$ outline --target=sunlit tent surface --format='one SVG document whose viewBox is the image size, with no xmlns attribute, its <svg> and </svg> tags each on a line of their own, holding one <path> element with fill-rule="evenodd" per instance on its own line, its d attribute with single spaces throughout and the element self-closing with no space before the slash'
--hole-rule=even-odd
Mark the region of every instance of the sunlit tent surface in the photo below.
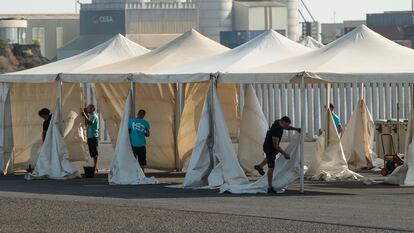
<svg viewBox="0 0 414 233">
<path fill-rule="evenodd" d="M 25 169 L 29 164 L 34 165 L 41 145 L 41 128 L 42 120 L 37 116 L 37 112 L 44 107 L 52 109 L 55 102 L 58 97 L 58 86 L 55 81 L 59 73 L 64 72 L 68 73 L 73 72 L 80 72 L 101 65 L 111 63 L 147 52 L 148 50 L 118 34 L 108 41 L 98 46 L 76 56 L 24 71 L 0 75 L 0 81 L 10 83 L 10 97 L 13 129 L 14 145 L 14 164 L 16 169 Z M 79 108 L 83 106 L 81 86 L 76 83 L 64 83 L 62 90 L 62 118 L 64 122 L 63 135 L 69 151 L 69 160 L 74 161 L 85 160 L 87 155 L 84 141 L 83 126 L 84 122 L 79 115 Z"/>
<path fill-rule="evenodd" d="M 414 50 L 402 46 L 376 33 L 364 25 L 362 25 L 339 39 L 321 48 L 305 54 L 269 64 L 256 68 L 245 70 L 243 74 L 223 74 L 222 82 L 233 82 L 237 80 L 240 81 L 251 82 L 253 78 L 258 82 L 274 82 L 274 80 L 285 80 L 287 83 L 293 77 L 299 73 L 306 71 L 310 77 L 322 79 L 332 82 L 353 82 L 376 81 L 411 81 L 414 76 Z"/>
<path fill-rule="evenodd" d="M 314 49 L 322 48 L 324 45 L 320 42 L 309 36 L 307 36 L 298 42 L 300 43 L 298 44 L 301 44 L 309 48 Z"/>
<path fill-rule="evenodd" d="M 203 73 L 228 72 L 239 72 L 245 69 L 255 67 L 280 60 L 309 52 L 310 49 L 291 40 L 273 30 L 270 30 L 263 33 L 257 37 L 244 44 L 226 52 L 198 61 L 189 63 L 172 69 L 167 69 L 161 73 L 176 74 Z"/>
</svg>

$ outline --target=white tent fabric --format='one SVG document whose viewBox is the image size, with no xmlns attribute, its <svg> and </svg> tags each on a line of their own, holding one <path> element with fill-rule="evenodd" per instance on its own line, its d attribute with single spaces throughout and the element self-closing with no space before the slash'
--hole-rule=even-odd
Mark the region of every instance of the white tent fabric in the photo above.
<svg viewBox="0 0 414 233">
<path fill-rule="evenodd" d="M 226 183 L 231 185 L 240 184 L 247 184 L 248 180 L 240 166 L 233 148 L 220 105 L 215 85 L 210 85 L 205 101 L 197 134 L 196 142 L 184 181 L 184 188 L 218 187 Z"/>
<path fill-rule="evenodd" d="M 328 124 L 328 132 L 325 138 L 326 132 L 323 133 L 317 140 L 315 146 L 313 158 L 305 175 L 308 179 L 317 180 L 323 180 L 327 181 L 336 180 L 356 180 L 362 177 L 362 176 L 350 170 L 349 170 L 340 139 L 335 125 L 332 116 L 329 111 Z M 325 150 L 325 141 L 327 137 L 328 143 Z"/>
<path fill-rule="evenodd" d="M 179 66 L 172 69 L 163 70 L 161 73 L 168 74 L 212 73 L 219 72 L 239 72 L 245 69 L 255 67 L 277 61 L 290 57 L 296 56 L 311 51 L 310 49 L 291 40 L 272 30 L 269 30 L 248 42 L 233 49 L 211 57 Z"/>
<path fill-rule="evenodd" d="M 414 76 L 414 50 L 400 45 L 374 32 L 364 25 L 362 25 L 339 39 L 321 48 L 305 54 L 244 71 L 244 74 L 223 74 L 220 82 L 250 82 L 254 80 L 257 82 L 263 82 L 288 81 L 297 74 L 305 71 L 323 80 L 333 82 L 349 82 L 382 81 L 405 82 L 411 81 Z"/>
<path fill-rule="evenodd" d="M 156 184 L 159 182 L 153 177 L 147 178 L 141 168 L 137 160 L 134 156 L 130 142 L 128 124 L 131 115 L 132 99 L 133 95 L 131 90 L 130 90 L 126 100 L 122 119 L 119 131 L 118 138 L 115 149 L 115 154 L 111 164 L 110 171 L 108 175 L 108 180 L 109 184 L 114 185 L 128 185 L 151 184 Z"/>
<path fill-rule="evenodd" d="M 359 170 L 363 168 L 372 168 L 374 162 L 377 157 L 373 151 L 375 127 L 374 122 L 370 113 L 366 105 L 364 100 L 359 100 L 351 117 L 346 127 L 342 136 L 341 141 L 346 159 L 347 159 L 349 168 L 353 170 Z"/>
<path fill-rule="evenodd" d="M 406 137 L 406 143 L 404 164 L 396 168 L 393 173 L 388 176 L 385 180 L 385 183 L 403 186 L 414 186 L 414 145 L 413 141 L 414 131 L 414 111 L 412 107 L 409 117 L 409 123 L 407 132 Z"/>
<path fill-rule="evenodd" d="M 299 44 L 301 44 L 309 48 L 314 49 L 322 48 L 324 45 L 318 41 L 311 37 L 310 36 L 306 36 L 306 37 L 299 41 Z"/>
<path fill-rule="evenodd" d="M 7 84 L 0 83 L 0 90 L 1 88 L 0 95 L 0 174 L 4 174 L 4 175 L 13 173 L 13 143 L 12 120 L 11 115 L 10 94 L 9 89 Z"/>
<path fill-rule="evenodd" d="M 0 75 L 0 82 L 12 82 L 35 83 L 40 83 L 55 82 L 57 75 L 61 73 L 80 73 L 97 67 L 102 66 L 147 53 L 149 50 L 129 40 L 122 35 L 118 34 L 109 40 L 93 48 L 78 55 L 41 66 L 26 70 L 2 75 Z M 82 82 L 81 77 L 75 77 L 75 81 Z"/>
<path fill-rule="evenodd" d="M 69 156 L 69 152 L 66 146 L 62 135 L 59 128 L 62 122 L 60 118 L 60 114 L 53 114 L 50 125 L 49 130 L 48 130 L 44 141 L 40 150 L 39 155 L 37 159 L 34 171 L 25 175 L 25 179 L 29 180 L 36 179 L 64 179 L 81 178 L 80 174 L 72 164 L 68 160 Z M 55 109 L 55 113 L 60 112 L 60 105 L 58 99 Z"/>
<path fill-rule="evenodd" d="M 252 85 L 248 84 L 245 90 L 245 94 L 243 110 L 240 126 L 240 131 L 238 151 L 238 158 L 241 166 L 247 174 L 253 174 L 254 170 L 254 165 L 260 163 L 263 159 L 263 144 L 268 127 L 268 123 L 265 117 L 259 102 Z"/>
<path fill-rule="evenodd" d="M 289 144 L 285 150 L 291 155 L 291 159 L 287 160 L 282 156 L 278 156 L 276 160 L 274 173 L 273 178 L 272 187 L 276 190 L 280 190 L 285 189 L 289 185 L 300 178 L 300 153 L 299 149 L 301 141 L 301 138 L 299 134 L 295 134 L 292 138 L 292 140 Z M 234 185 L 225 184 L 220 187 L 220 193 L 229 192 L 237 194 L 246 193 L 266 193 L 268 186 L 267 174 L 266 174 L 255 182 L 250 184 Z"/>
<path fill-rule="evenodd" d="M 14 145 L 14 169 L 25 169 L 30 165 L 34 165 L 37 159 L 38 153 L 42 144 L 41 136 L 42 126 L 42 120 L 37 114 L 41 108 L 47 108 L 52 109 L 54 101 L 58 98 L 57 84 L 34 84 L 14 83 L 10 85 L 10 95 Z M 85 141 L 84 126 L 84 122 L 78 112 L 83 103 L 82 98 L 81 88 L 79 84 L 71 84 L 65 83 L 62 88 L 62 113 L 64 125 L 63 132 L 65 143 L 69 151 L 69 160 L 74 161 L 85 161 L 88 157 Z"/>
</svg>

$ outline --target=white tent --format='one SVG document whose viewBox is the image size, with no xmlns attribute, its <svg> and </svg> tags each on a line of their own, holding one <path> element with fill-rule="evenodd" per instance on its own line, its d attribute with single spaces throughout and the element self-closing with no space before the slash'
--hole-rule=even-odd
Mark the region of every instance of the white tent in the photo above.
<svg viewBox="0 0 414 233">
<path fill-rule="evenodd" d="M 309 36 L 307 36 L 298 42 L 300 43 L 298 44 L 301 44 L 309 48 L 314 49 L 322 48 L 324 45 L 320 42 Z"/>
<path fill-rule="evenodd" d="M 377 157 L 373 151 L 374 143 L 374 139 L 375 127 L 374 122 L 370 113 L 366 105 L 364 100 L 359 100 L 351 117 L 347 125 L 341 138 L 341 143 L 342 143 L 345 156 L 348 162 L 349 167 L 353 170 L 358 170 L 364 168 L 372 168 Z"/>
<path fill-rule="evenodd" d="M 245 93 L 243 111 L 241 120 L 240 125 L 240 131 L 238 151 L 238 157 L 240 164 L 246 173 L 253 174 L 254 170 L 253 167 L 264 159 L 263 152 L 263 142 L 264 142 L 266 133 L 269 127 L 253 87 L 250 83 L 246 86 Z"/>
<path fill-rule="evenodd" d="M 34 171 L 26 174 L 25 179 L 29 180 L 36 179 L 64 179 L 81 178 L 80 174 L 72 164 L 68 160 L 69 156 L 69 152 L 66 146 L 62 135 L 60 131 L 60 127 L 62 122 L 60 116 L 60 104 L 58 99 L 55 109 L 55 113 L 52 117 L 49 128 L 47 132 L 46 136 L 39 153 L 36 163 Z"/>
<path fill-rule="evenodd" d="M 414 145 L 413 141 L 414 131 L 414 110 L 412 107 L 409 116 L 409 123 L 406 135 L 406 143 L 404 164 L 396 168 L 393 173 L 386 178 L 385 183 L 404 186 L 414 186 Z"/>
<path fill-rule="evenodd" d="M 247 184 L 248 180 L 238 162 L 224 119 L 216 89 L 215 84 L 210 84 L 205 100 L 197 133 L 196 143 L 194 147 L 189 165 L 184 181 L 184 187 L 189 188 L 218 187 L 224 184 L 236 185 Z"/>
<path fill-rule="evenodd" d="M 177 105 L 181 94 L 172 80 L 167 78 L 152 80 L 148 83 L 141 83 L 135 84 L 135 109 L 145 109 L 147 113 L 146 117 L 151 125 L 151 136 L 148 141 L 148 167 L 163 169 L 173 169 L 177 168 L 176 150 L 175 145 L 177 140 L 178 147 L 184 143 L 192 148 L 194 144 L 195 131 L 198 120 L 193 117 L 201 112 L 202 102 L 195 105 L 191 104 L 194 99 L 192 93 L 200 96 L 196 98 L 204 98 L 204 94 L 209 84 L 188 84 L 185 88 L 185 109 L 182 114 L 181 127 L 177 125 Z M 156 72 L 178 66 L 182 64 L 212 56 L 228 50 L 229 49 L 211 40 L 194 30 L 190 30 L 169 43 L 142 56 L 135 57 L 121 62 L 93 69 L 82 75 L 85 79 L 93 82 L 95 78 L 99 79 L 103 76 L 117 80 L 122 80 L 131 73 L 138 72 Z M 95 93 L 107 125 L 112 142 L 116 143 L 119 124 L 122 114 L 122 104 L 130 87 L 130 83 L 95 83 Z M 225 116 L 228 122 L 238 122 L 237 104 L 237 93 L 232 85 L 231 87 L 220 87 L 219 93 L 225 97 L 221 103 L 226 106 Z M 179 153 L 179 162 L 183 162 L 186 153 Z M 180 128 L 180 132 L 186 132 L 185 135 L 180 134 L 177 139 L 175 129 Z M 233 132 L 237 131 L 237 126 L 230 126 Z M 189 137 L 189 140 L 181 140 L 180 137 Z M 68 79 L 77 75 L 67 75 Z M 193 80 L 183 80 L 180 82 L 190 82 Z M 193 90 L 199 90 L 203 91 L 194 93 Z M 205 80 L 209 80 L 208 76 Z"/>
<path fill-rule="evenodd" d="M 108 180 L 109 184 L 118 185 L 128 185 L 151 184 L 155 184 L 159 182 L 153 177 L 147 178 L 141 168 L 136 158 L 134 157 L 131 145 L 129 135 L 128 124 L 131 114 L 133 92 L 130 90 L 126 100 L 123 115 L 120 126 L 119 131 L 118 138 L 115 149 L 115 154 L 111 164 L 110 171 L 108 175 Z"/>
<path fill-rule="evenodd" d="M 303 54 L 311 51 L 310 49 L 291 40 L 273 30 L 269 30 L 248 42 L 228 51 L 200 60 L 162 71 L 161 73 L 170 74 L 187 74 L 202 73 L 231 72 L 239 72 L 246 69 L 256 67 L 273 62 L 279 61 L 287 58 Z"/>
<path fill-rule="evenodd" d="M 274 190 L 281 191 L 289 185 L 300 178 L 300 147 L 301 139 L 299 134 L 295 134 L 290 144 L 286 147 L 285 151 L 291 155 L 291 159 L 287 160 L 279 154 L 276 160 L 273 178 L 272 186 Z M 248 184 L 234 185 L 225 184 L 220 187 L 220 193 L 228 192 L 240 194 L 241 193 L 266 193 L 268 186 L 267 174 L 266 174 L 260 178 L 260 179 L 253 183 Z"/>
<path fill-rule="evenodd" d="M 328 126 L 326 131 L 318 138 L 314 147 L 314 154 L 308 169 L 306 175 L 309 179 L 330 181 L 331 180 L 349 180 L 347 179 L 355 180 L 363 177 L 358 174 L 349 170 L 341 142 L 335 125 L 331 114 L 328 109 Z M 328 142 L 324 141 L 328 139 Z M 327 146 L 325 147 L 325 142 Z"/>
<path fill-rule="evenodd" d="M 251 69 L 246 70 L 241 74 L 234 73 L 222 74 L 221 82 L 245 82 L 249 83 L 253 79 L 261 83 L 274 83 L 275 80 L 288 82 L 299 73 L 305 72 L 308 78 L 322 79 L 331 82 L 356 82 L 385 81 L 402 82 L 411 81 L 414 76 L 414 50 L 400 45 L 374 32 L 364 25 L 362 25 L 339 39 L 321 48 L 305 54 Z"/>
<path fill-rule="evenodd" d="M 61 95 L 64 124 L 64 137 L 70 153 L 70 160 L 85 160 L 87 155 L 84 140 L 83 129 L 82 125 L 84 121 L 79 116 L 79 109 L 83 104 L 81 88 L 79 84 L 64 83 L 60 91 L 56 79 L 59 73 L 64 72 L 78 72 L 98 66 L 111 63 L 147 52 L 148 50 L 140 46 L 120 35 L 117 35 L 108 41 L 79 55 L 35 68 L 23 71 L 8 74 L 0 75 L 1 82 L 10 83 L 10 94 L 11 108 L 12 112 L 14 145 L 15 150 L 14 157 L 15 169 L 22 169 L 27 168 L 28 164 L 33 164 L 36 159 L 38 151 L 41 145 L 41 140 L 40 136 L 41 128 L 41 121 L 37 114 L 38 110 L 45 107 L 51 109 L 56 99 Z"/>
</svg>

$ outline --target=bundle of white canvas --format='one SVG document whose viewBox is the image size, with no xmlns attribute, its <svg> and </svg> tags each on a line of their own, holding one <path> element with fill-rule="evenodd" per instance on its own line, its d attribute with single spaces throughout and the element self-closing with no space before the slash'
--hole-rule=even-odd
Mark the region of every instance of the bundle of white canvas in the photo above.
<svg viewBox="0 0 414 233">
<path fill-rule="evenodd" d="M 327 181 L 334 180 L 356 180 L 362 177 L 362 176 L 350 170 L 349 170 L 340 139 L 330 111 L 328 109 L 328 132 L 327 136 L 328 142 L 326 150 L 325 147 L 325 133 L 322 134 L 317 140 L 315 144 L 314 154 L 312 160 L 306 173 L 306 178 L 314 180 L 323 180 Z"/>
<path fill-rule="evenodd" d="M 200 116 L 201 115 L 205 100 L 208 87 L 210 86 L 206 83 L 185 84 L 185 95 L 184 106 L 180 122 L 180 126 L 177 139 L 179 156 L 180 156 L 184 170 L 186 170 L 196 140 L 197 130 L 199 126 Z M 238 110 L 238 90 L 236 85 L 230 84 L 218 84 L 217 89 L 218 95 L 220 98 L 219 102 L 223 108 L 223 114 L 227 128 L 229 130 L 231 141 L 237 141 L 239 132 L 240 117 Z"/>
<path fill-rule="evenodd" d="M 64 179 L 81 178 L 80 174 L 72 164 L 68 160 L 69 156 L 69 152 L 66 146 L 62 135 L 60 131 L 59 127 L 61 123 L 60 116 L 60 108 L 59 101 L 58 99 L 55 109 L 55 113 L 52 117 L 49 128 L 46 135 L 45 140 L 42 145 L 37 159 L 34 171 L 25 175 L 25 179 L 29 180 L 36 179 Z"/>
<path fill-rule="evenodd" d="M 223 115 L 215 86 L 210 84 L 205 100 L 197 133 L 196 141 L 186 175 L 184 181 L 184 187 L 189 188 L 218 187 L 226 183 L 231 185 L 240 184 L 247 184 L 248 180 L 240 166 L 233 148 L 232 144 Z"/>
<path fill-rule="evenodd" d="M 0 83 L 0 174 L 4 174 L 4 175 L 13 173 L 13 142 L 12 121 L 11 114 L 10 95 L 8 85 L 4 83 Z"/>
<path fill-rule="evenodd" d="M 10 88 L 10 92 L 13 132 L 13 137 L 15 150 L 14 155 L 14 165 L 16 169 L 26 169 L 30 163 L 33 166 L 36 161 L 42 142 L 41 138 L 42 124 L 42 120 L 38 115 L 38 111 L 42 108 L 47 108 L 52 109 L 55 101 L 58 97 L 58 91 L 57 84 L 42 84 L 23 83 L 19 84 L 11 84 Z M 83 106 L 81 89 L 79 84 L 65 84 L 63 85 L 62 96 L 63 94 L 62 105 L 63 109 L 62 113 L 64 125 L 64 136 L 66 145 L 70 153 L 69 161 L 86 161 L 87 157 L 87 153 L 85 141 L 86 141 L 83 130 L 84 124 L 79 113 L 81 106 Z"/>
<path fill-rule="evenodd" d="M 299 134 L 295 134 L 292 138 L 292 140 L 287 147 L 285 151 L 290 154 L 291 158 L 290 160 L 286 160 L 283 156 L 278 155 L 277 159 L 276 159 L 272 185 L 275 190 L 280 190 L 286 188 L 290 184 L 300 178 L 300 148 L 301 138 Z M 229 192 L 238 194 L 245 193 L 266 193 L 268 186 L 267 173 L 255 182 L 250 184 L 234 185 L 225 184 L 221 186 L 220 191 L 221 193 L 225 192 Z"/>
<path fill-rule="evenodd" d="M 386 178 L 385 183 L 398 185 L 405 186 L 414 186 L 414 145 L 413 141 L 414 131 L 414 112 L 412 108 L 409 117 L 409 123 L 407 132 L 406 137 L 405 159 L 403 165 L 396 168 L 393 173 Z"/>
<path fill-rule="evenodd" d="M 247 174 L 253 174 L 254 170 L 254 165 L 260 163 L 263 158 L 263 144 L 267 130 L 268 130 L 268 124 L 254 90 L 252 85 L 248 84 L 245 90 L 245 94 L 243 110 L 240 126 L 240 131 L 238 151 L 238 158 L 241 166 Z"/>
<path fill-rule="evenodd" d="M 341 141 L 346 159 L 348 163 L 350 169 L 355 170 L 365 168 L 369 168 L 373 167 L 373 162 L 377 157 L 372 149 L 374 145 L 374 137 L 375 127 L 374 122 L 370 113 L 367 106 L 366 107 L 365 101 L 361 99 L 356 106 L 354 111 L 346 127 L 343 135 Z"/>
<path fill-rule="evenodd" d="M 130 142 L 128 126 L 129 119 L 131 114 L 132 98 L 132 92 L 130 90 L 124 105 L 124 110 L 118 135 L 115 150 L 115 154 L 111 164 L 110 171 L 108 175 L 108 180 L 109 184 L 114 185 L 128 185 L 151 184 L 155 184 L 159 182 L 153 177 L 147 178 L 141 168 L 134 156 Z"/>
<path fill-rule="evenodd" d="M 175 85 L 171 84 L 137 84 L 135 86 L 135 104 L 136 110 L 142 109 L 146 110 L 146 118 L 149 122 L 151 126 L 151 137 L 147 145 L 148 167 L 158 169 L 175 169 L 175 135 L 174 131 L 175 117 Z M 130 84 L 95 83 L 94 88 L 95 93 L 98 103 L 98 107 L 101 111 L 112 142 L 114 149 L 117 142 L 117 138 L 123 113 L 124 103 L 130 88 Z"/>
</svg>

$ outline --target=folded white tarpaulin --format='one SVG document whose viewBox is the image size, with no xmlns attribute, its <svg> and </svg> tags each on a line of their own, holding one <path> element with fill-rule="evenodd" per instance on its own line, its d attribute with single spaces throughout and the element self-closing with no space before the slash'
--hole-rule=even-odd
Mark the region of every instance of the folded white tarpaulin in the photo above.
<svg viewBox="0 0 414 233">
<path fill-rule="evenodd" d="M 314 49 L 322 48 L 325 45 L 320 42 L 309 36 L 307 36 L 298 42 L 300 43 L 298 44 L 301 44 L 309 48 Z"/>
<path fill-rule="evenodd" d="M 55 82 L 59 73 L 81 73 L 84 71 L 89 70 L 101 66 L 117 62 L 122 60 L 141 55 L 148 52 L 149 50 L 131 41 L 123 36 L 119 34 L 109 40 L 93 48 L 78 55 L 61 60 L 49 64 L 22 71 L 0 75 L 0 82 L 38 83 L 42 83 Z M 73 76 L 71 81 L 76 82 L 83 82 L 82 77 L 75 76 Z"/>
<path fill-rule="evenodd" d="M 53 114 L 50 124 L 49 128 L 46 135 L 45 140 L 42 145 L 36 163 L 33 173 L 27 173 L 24 178 L 28 180 L 37 179 L 64 179 L 81 178 L 80 174 L 72 164 L 68 160 L 69 156 L 69 152 L 66 146 L 62 135 L 60 131 L 60 127 L 62 123 L 59 112 L 60 112 L 60 105 L 58 100 L 56 104 L 55 111 L 56 114 Z"/>
<path fill-rule="evenodd" d="M 243 110 L 240 126 L 240 131 L 238 151 L 238 158 L 241 166 L 247 174 L 253 174 L 254 170 L 253 167 L 264 159 L 263 152 L 263 144 L 268 127 L 268 123 L 264 115 L 261 107 L 255 92 L 252 85 L 248 84 L 245 90 L 245 94 Z"/>
<path fill-rule="evenodd" d="M 0 83 L 0 174 L 4 174 L 4 175 L 13 173 L 13 141 L 12 120 L 11 115 L 10 94 L 8 85 L 4 83 Z"/>
<path fill-rule="evenodd" d="M 305 71 L 320 79 L 331 82 L 367 82 L 371 81 L 406 82 L 411 82 L 414 77 L 414 50 L 400 45 L 374 32 L 364 25 L 362 25 L 339 39 L 321 48 L 308 53 L 255 68 L 246 70 L 241 74 L 233 73 L 223 74 L 220 82 L 236 82 L 238 76 L 240 82 L 255 82 L 259 83 L 266 82 L 278 82 L 293 77 L 297 74 Z M 251 75 L 250 80 L 247 76 Z"/>
<path fill-rule="evenodd" d="M 344 154 L 348 162 L 349 168 L 353 170 L 358 170 L 364 168 L 373 168 L 373 163 L 377 157 L 373 151 L 375 127 L 374 122 L 370 113 L 366 105 L 364 100 L 359 100 L 341 138 L 341 142 L 343 147 Z"/>
<path fill-rule="evenodd" d="M 414 186 L 414 145 L 413 141 L 414 131 L 414 111 L 412 107 L 409 117 L 409 123 L 406 135 L 406 143 L 404 164 L 396 168 L 392 174 L 385 179 L 385 183 L 404 186 Z"/>
<path fill-rule="evenodd" d="M 189 188 L 218 187 L 226 183 L 231 185 L 240 184 L 247 184 L 248 180 L 239 164 L 237 157 L 234 151 L 220 105 L 215 85 L 211 84 L 208 90 L 205 101 L 197 133 L 196 143 L 194 147 L 189 165 L 184 181 L 184 187 Z"/>
<path fill-rule="evenodd" d="M 314 154 L 310 164 L 307 171 L 305 175 L 308 179 L 317 180 L 323 180 L 327 181 L 334 180 L 356 180 L 363 177 L 362 176 L 350 170 L 349 170 L 340 139 L 335 125 L 332 116 L 329 111 L 328 124 L 327 135 L 325 131 L 317 140 L 314 148 Z M 327 146 L 325 150 L 325 140 L 328 140 Z"/>
<path fill-rule="evenodd" d="M 292 138 L 292 140 L 289 144 L 285 150 L 291 156 L 291 160 L 287 160 L 282 156 L 278 155 L 276 160 L 274 172 L 272 185 L 275 190 L 281 190 L 287 188 L 288 184 L 289 185 L 300 178 L 300 151 L 301 137 L 299 134 L 295 134 Z M 245 193 L 266 193 L 268 186 L 267 173 L 254 183 L 237 185 L 233 185 L 225 184 L 220 187 L 220 192 L 229 192 L 238 194 Z"/>
<path fill-rule="evenodd" d="M 118 138 L 115 149 L 115 154 L 111 164 L 110 171 L 108 175 L 108 180 L 109 184 L 114 185 L 128 185 L 151 184 L 155 184 L 159 182 L 153 177 L 147 178 L 141 168 L 136 158 L 134 157 L 130 141 L 128 126 L 129 120 L 131 115 L 132 99 L 133 94 L 131 90 L 130 90 L 126 100 L 123 115 L 120 126 L 119 131 Z"/>
</svg>

